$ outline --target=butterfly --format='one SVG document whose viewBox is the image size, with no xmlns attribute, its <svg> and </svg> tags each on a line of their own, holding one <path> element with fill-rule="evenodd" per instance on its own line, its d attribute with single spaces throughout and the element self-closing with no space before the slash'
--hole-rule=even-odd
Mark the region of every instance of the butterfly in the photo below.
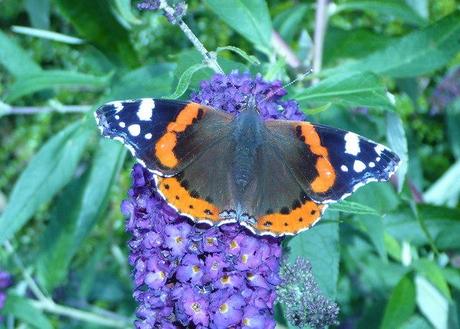
<svg viewBox="0 0 460 329">
<path fill-rule="evenodd" d="M 138 162 L 154 174 L 157 191 L 179 213 L 197 222 L 203 222 L 214 225 L 237 222 L 257 234 L 275 236 L 294 235 L 313 226 L 321 217 L 329 204 L 343 199 L 353 193 L 358 187 L 373 181 L 387 181 L 396 170 L 400 161 L 397 155 L 386 147 L 353 133 L 335 128 L 303 121 L 263 120 L 259 114 L 255 100 L 249 100 L 241 112 L 234 115 L 193 102 L 145 98 L 136 100 L 114 101 L 101 106 L 95 113 L 95 118 L 103 136 L 120 141 L 129 149 Z"/>
</svg>

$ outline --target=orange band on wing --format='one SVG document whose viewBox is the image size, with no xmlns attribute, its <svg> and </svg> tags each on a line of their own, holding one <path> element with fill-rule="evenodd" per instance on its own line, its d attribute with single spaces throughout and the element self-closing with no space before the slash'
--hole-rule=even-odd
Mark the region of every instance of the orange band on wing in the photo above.
<svg viewBox="0 0 460 329">
<path fill-rule="evenodd" d="M 320 138 L 314 127 L 311 124 L 307 123 L 303 123 L 301 126 L 301 130 L 302 134 L 305 138 L 305 143 L 309 145 L 312 152 L 317 155 L 327 157 L 328 153 L 327 149 L 322 146 Z"/>
<path fill-rule="evenodd" d="M 325 192 L 331 187 L 332 187 L 335 181 L 336 176 L 335 171 L 331 164 L 327 158 L 321 157 L 317 159 L 316 166 L 317 171 L 318 175 L 311 184 L 313 191 L 318 193 Z"/>
<path fill-rule="evenodd" d="M 181 111 L 180 111 L 175 120 L 167 125 L 165 134 L 156 142 L 154 151 L 156 157 L 162 165 L 168 168 L 173 168 L 178 165 L 178 160 L 174 152 L 177 142 L 177 134 L 183 132 L 198 119 L 204 114 L 204 109 L 200 108 L 200 105 L 196 103 L 190 103 Z"/>
<path fill-rule="evenodd" d="M 169 123 L 167 127 L 167 131 L 174 132 L 182 132 L 186 130 L 188 126 L 190 126 L 194 121 L 194 120 L 198 118 L 200 109 L 200 105 L 196 103 L 189 103 L 177 116 L 174 122 Z"/>
<path fill-rule="evenodd" d="M 157 187 L 164 197 L 166 198 L 167 202 L 177 209 L 181 213 L 189 215 L 199 220 L 202 219 L 210 220 L 215 222 L 219 220 L 219 216 L 220 210 L 213 204 L 199 197 L 195 197 L 185 188 L 181 184 L 179 180 L 175 177 L 163 178 L 158 176 L 158 183 Z"/>
<path fill-rule="evenodd" d="M 178 164 L 178 160 L 174 154 L 173 150 L 177 142 L 177 137 L 175 133 L 170 132 L 166 132 L 155 144 L 155 152 L 156 156 L 160 161 L 162 165 L 169 168 L 173 168 Z"/>
<path fill-rule="evenodd" d="M 325 147 L 321 145 L 321 139 L 313 125 L 307 123 L 303 123 L 299 126 L 300 128 L 300 137 L 303 137 L 304 142 L 310 147 L 311 152 L 318 156 L 318 158 L 315 166 L 318 173 L 318 175 L 311 184 L 311 187 L 314 193 L 323 193 L 329 190 L 334 184 L 336 177 L 335 171 L 333 167 L 328 158 L 328 151 Z"/>
<path fill-rule="evenodd" d="M 256 228 L 261 231 L 269 231 L 277 235 L 289 233 L 294 234 L 313 225 L 321 216 L 321 212 L 324 206 L 311 201 L 306 201 L 304 204 L 297 208 L 286 214 L 279 213 L 275 213 L 263 216 L 257 219 Z"/>
</svg>

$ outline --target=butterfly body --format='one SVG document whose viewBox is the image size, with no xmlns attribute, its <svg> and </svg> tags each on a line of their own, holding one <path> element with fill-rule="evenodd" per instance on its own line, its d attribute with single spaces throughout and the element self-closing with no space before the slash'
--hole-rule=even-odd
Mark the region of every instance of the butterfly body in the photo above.
<svg viewBox="0 0 460 329">
<path fill-rule="evenodd" d="M 248 109 L 238 114 L 232 123 L 232 132 L 233 142 L 232 149 L 230 151 L 234 153 L 232 164 L 232 171 L 234 186 L 235 190 L 240 194 L 244 194 L 249 184 L 254 177 L 256 162 L 256 156 L 264 139 L 265 128 L 261 118 L 254 108 L 248 108 Z"/>
<path fill-rule="evenodd" d="M 387 180 L 394 172 L 399 162 L 398 157 L 387 148 L 350 132 L 306 122 L 275 120 L 263 120 L 259 114 L 254 99 L 248 102 L 246 108 L 235 116 L 196 103 L 166 100 L 141 99 L 143 100 L 111 102 L 96 110 L 96 119 L 103 135 L 121 141 L 130 149 L 137 160 L 154 174 L 158 191 L 168 203 L 180 213 L 198 222 L 220 225 L 224 223 L 237 222 L 258 234 L 275 236 L 294 234 L 307 229 L 317 222 L 329 203 L 338 201 L 349 195 L 360 186 L 372 181 Z"/>
</svg>

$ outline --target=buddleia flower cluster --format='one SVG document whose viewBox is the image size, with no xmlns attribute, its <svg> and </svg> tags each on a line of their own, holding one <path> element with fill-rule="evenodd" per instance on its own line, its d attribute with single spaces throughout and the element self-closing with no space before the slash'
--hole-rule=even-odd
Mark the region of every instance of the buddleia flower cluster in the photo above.
<svg viewBox="0 0 460 329">
<path fill-rule="evenodd" d="M 275 290 L 280 281 L 279 268 L 281 253 L 280 240 L 272 237 L 257 237 L 236 223 L 212 227 L 195 224 L 188 219 L 177 214 L 158 194 L 152 174 L 140 165 L 135 165 L 132 172 L 132 185 L 128 199 L 122 203 L 122 212 L 128 217 L 126 226 L 132 237 L 129 243 L 130 251 L 129 261 L 133 268 L 134 297 L 138 305 L 136 315 L 135 328 L 275 328 L 273 307 L 276 295 Z M 192 100 L 231 113 L 241 111 L 246 95 L 253 95 L 258 102 L 263 118 L 303 119 L 296 102 L 280 100 L 286 93 L 279 82 L 266 82 L 259 76 L 233 72 L 228 75 L 215 75 L 211 80 L 202 82 L 200 90 L 192 96 Z"/>
<path fill-rule="evenodd" d="M 434 114 L 440 113 L 443 111 L 460 96 L 460 68 L 457 68 L 451 72 L 444 77 L 437 86 L 434 91 L 431 98 L 431 113 Z"/>
<path fill-rule="evenodd" d="M 302 258 L 298 258 L 293 265 L 286 262 L 281 266 L 280 273 L 282 282 L 277 288 L 278 301 L 285 307 L 285 315 L 287 319 L 291 324 L 301 328 L 308 326 L 314 329 L 322 329 L 332 325 L 338 325 L 338 320 L 339 308 L 334 302 L 330 300 L 322 294 L 314 277 L 312 271 L 312 267 L 309 261 Z"/>
<path fill-rule="evenodd" d="M 13 283 L 12 277 L 8 272 L 0 270 L 0 310 L 3 309 L 6 301 L 6 289 L 10 287 Z M 0 326 L 3 320 L 1 316 L 0 317 Z"/>
</svg>

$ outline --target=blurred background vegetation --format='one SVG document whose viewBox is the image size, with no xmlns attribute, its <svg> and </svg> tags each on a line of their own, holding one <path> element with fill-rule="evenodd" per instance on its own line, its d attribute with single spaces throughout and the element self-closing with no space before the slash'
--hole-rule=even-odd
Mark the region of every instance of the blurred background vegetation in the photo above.
<svg viewBox="0 0 460 329">
<path fill-rule="evenodd" d="M 459 3 L 454 0 L 329 1 L 325 15 L 316 18 L 317 1 L 191 0 L 184 20 L 209 50 L 232 46 L 218 51 L 218 60 L 226 73 L 236 69 L 288 82 L 314 65 L 315 73 L 289 87 L 288 97 L 297 99 L 311 120 L 355 131 L 392 147 L 404 161 L 393 183 L 371 184 L 359 190 L 350 200 L 332 208 L 320 225 L 289 240 L 285 245 L 291 260 L 299 255 L 309 258 L 322 291 L 341 305 L 341 328 L 458 328 L 460 311 L 460 206 L 460 22 Z M 214 72 L 200 65 L 202 59 L 179 28 L 157 12 L 138 12 L 131 0 L 0 0 L 0 269 L 11 272 L 16 279 L 3 310 L 8 328 L 71 328 L 130 327 L 134 307 L 131 295 L 130 269 L 127 262 L 127 237 L 119 207 L 130 185 L 130 169 L 134 161 L 119 144 L 99 137 L 91 112 L 105 101 L 130 98 L 178 96 L 185 97 Z M 322 54 L 314 55 L 313 40 L 324 46 Z M 280 307 L 277 315 L 281 326 L 286 326 Z M 314 39 L 314 30 L 326 32 Z"/>
</svg>

